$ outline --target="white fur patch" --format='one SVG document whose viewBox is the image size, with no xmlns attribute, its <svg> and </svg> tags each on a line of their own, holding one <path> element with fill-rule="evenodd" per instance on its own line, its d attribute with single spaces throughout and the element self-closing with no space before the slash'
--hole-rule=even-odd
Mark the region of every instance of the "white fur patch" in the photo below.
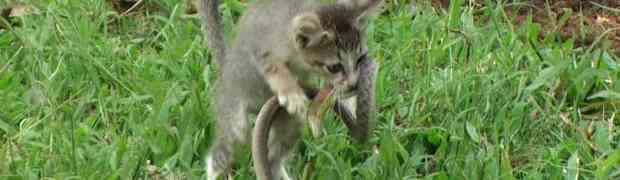
<svg viewBox="0 0 620 180">
<path fill-rule="evenodd" d="M 357 97 L 350 97 L 352 98 L 348 98 L 343 101 L 344 105 L 348 108 L 349 108 L 354 118 L 356 118 L 356 111 Z"/>
<path fill-rule="evenodd" d="M 215 165 L 215 163 L 213 158 L 210 154 L 206 159 L 206 166 L 207 180 L 215 180 L 222 174 L 222 170 L 216 170 Z"/>
<path fill-rule="evenodd" d="M 285 166 L 280 166 L 280 169 L 281 179 L 286 180 L 292 180 L 292 179 L 288 174 L 286 170 Z"/>
</svg>

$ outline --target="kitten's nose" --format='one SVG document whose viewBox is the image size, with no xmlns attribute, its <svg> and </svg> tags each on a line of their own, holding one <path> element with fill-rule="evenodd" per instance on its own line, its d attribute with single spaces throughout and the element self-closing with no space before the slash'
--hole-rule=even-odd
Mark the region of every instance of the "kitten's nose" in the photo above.
<svg viewBox="0 0 620 180">
<path fill-rule="evenodd" d="M 337 81 L 337 84 L 342 87 L 346 87 L 347 83 L 348 84 L 346 80 L 339 80 L 341 81 Z"/>
<path fill-rule="evenodd" d="M 355 84 L 351 85 L 350 84 L 348 85 L 340 86 L 339 93 L 338 93 L 341 98 L 347 98 L 355 95 L 357 91 L 357 86 Z"/>
<path fill-rule="evenodd" d="M 347 78 L 340 76 L 339 76 L 335 78 L 333 82 L 334 82 L 334 85 L 339 86 L 341 87 L 346 85 L 347 84 L 346 80 L 347 82 Z"/>
</svg>

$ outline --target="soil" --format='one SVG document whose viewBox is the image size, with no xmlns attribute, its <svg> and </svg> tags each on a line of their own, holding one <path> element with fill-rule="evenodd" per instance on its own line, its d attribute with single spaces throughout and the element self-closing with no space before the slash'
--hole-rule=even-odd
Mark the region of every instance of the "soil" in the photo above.
<svg viewBox="0 0 620 180">
<path fill-rule="evenodd" d="M 541 25 L 542 29 L 539 37 L 541 40 L 551 35 L 558 36 L 559 40 L 564 41 L 570 39 L 574 39 L 577 47 L 588 47 L 592 45 L 596 39 L 602 36 L 606 39 L 608 43 L 596 43 L 597 47 L 609 50 L 620 56 L 620 1 L 616 0 L 591 0 L 587 1 L 579 0 L 529 0 L 511 1 L 506 3 L 505 10 L 508 16 L 514 18 L 514 24 L 519 25 L 525 22 L 530 14 L 532 17 L 532 21 Z M 448 8 L 451 0 L 432 0 L 432 5 L 437 8 Z M 473 0 L 473 6 L 477 7 L 481 7 L 488 1 L 484 0 Z"/>
</svg>

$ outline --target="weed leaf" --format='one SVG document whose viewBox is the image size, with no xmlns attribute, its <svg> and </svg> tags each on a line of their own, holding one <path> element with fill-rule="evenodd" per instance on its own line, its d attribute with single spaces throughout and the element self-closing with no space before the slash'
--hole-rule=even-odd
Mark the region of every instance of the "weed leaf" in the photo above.
<svg viewBox="0 0 620 180">
<path fill-rule="evenodd" d="M 579 172 L 579 163 L 580 159 L 578 153 L 579 152 L 576 152 L 572 154 L 567 163 L 565 179 L 568 180 L 578 180 Z"/>
<path fill-rule="evenodd" d="M 477 131 L 477 130 L 471 123 L 467 122 L 466 123 L 466 128 L 467 132 L 471 139 L 477 143 L 480 143 L 480 137 Z"/>
</svg>

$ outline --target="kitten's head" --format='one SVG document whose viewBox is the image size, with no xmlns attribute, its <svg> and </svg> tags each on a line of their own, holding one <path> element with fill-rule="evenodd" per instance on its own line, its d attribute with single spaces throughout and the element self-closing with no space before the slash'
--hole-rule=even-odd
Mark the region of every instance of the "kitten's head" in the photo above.
<svg viewBox="0 0 620 180">
<path fill-rule="evenodd" d="M 300 15 L 294 18 L 292 25 L 293 31 L 293 35 L 292 39 L 295 43 L 296 47 L 302 55 L 304 61 L 312 71 L 321 75 L 321 77 L 330 81 L 340 93 L 346 93 L 354 89 L 358 81 L 359 71 L 358 64 L 367 56 L 366 33 L 366 27 L 368 23 L 368 17 L 370 17 L 380 4 L 381 0 L 339 0 L 336 4 L 326 5 Z"/>
</svg>

